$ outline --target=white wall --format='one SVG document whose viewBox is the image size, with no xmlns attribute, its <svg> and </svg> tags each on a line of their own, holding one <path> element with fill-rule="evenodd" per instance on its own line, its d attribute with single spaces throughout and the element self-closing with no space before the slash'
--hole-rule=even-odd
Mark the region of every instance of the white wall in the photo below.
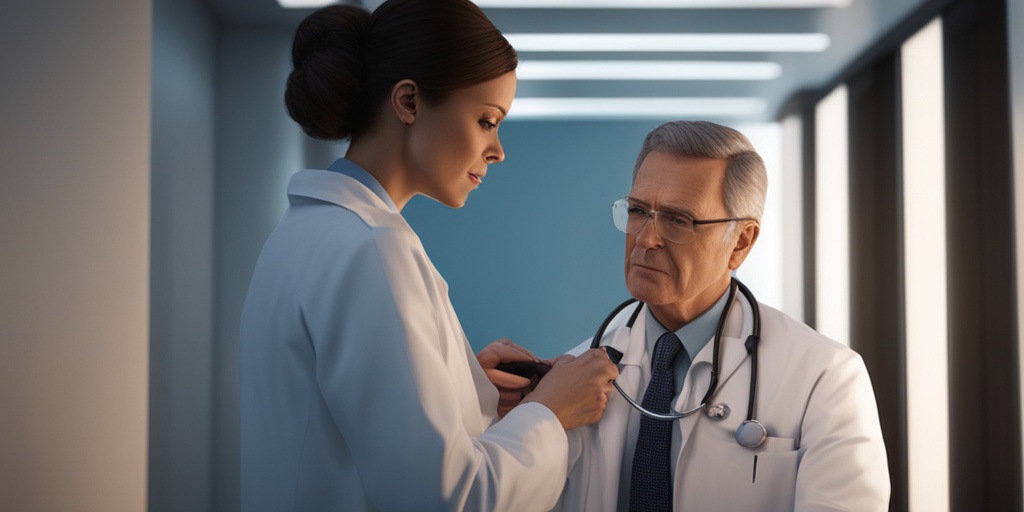
<svg viewBox="0 0 1024 512">
<path fill-rule="evenodd" d="M 146 0 L 110 0 L 103 2 L 5 2 L 0 15 L 0 185 L 0 379 L 0 510 L 140 511 L 146 507 L 146 437 L 148 361 L 150 173 L 150 82 L 151 2 Z"/>
</svg>

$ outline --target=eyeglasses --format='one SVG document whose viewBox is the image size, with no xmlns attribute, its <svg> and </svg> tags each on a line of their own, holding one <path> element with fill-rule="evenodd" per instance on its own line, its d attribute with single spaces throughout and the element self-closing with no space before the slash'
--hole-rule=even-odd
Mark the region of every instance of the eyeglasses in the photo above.
<svg viewBox="0 0 1024 512">
<path fill-rule="evenodd" d="M 657 234 L 666 241 L 677 244 L 685 244 L 693 240 L 696 235 L 695 229 L 697 225 L 720 223 L 745 220 L 757 220 L 750 218 L 728 218 L 701 220 L 695 219 L 687 213 L 673 210 L 649 210 L 637 205 L 631 205 L 628 198 L 623 197 L 615 201 L 612 206 L 613 221 L 617 229 L 625 233 L 635 235 L 642 230 L 650 218 L 655 217 L 654 223 Z"/>
</svg>

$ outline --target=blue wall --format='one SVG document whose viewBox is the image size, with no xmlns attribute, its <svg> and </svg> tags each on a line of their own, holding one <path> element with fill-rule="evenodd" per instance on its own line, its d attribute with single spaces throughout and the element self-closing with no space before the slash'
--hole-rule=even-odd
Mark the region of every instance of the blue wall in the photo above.
<svg viewBox="0 0 1024 512">
<path fill-rule="evenodd" d="M 484 183 L 461 209 L 451 209 L 423 197 L 414 198 L 402 212 L 419 235 L 434 264 L 449 283 L 451 298 L 472 346 L 478 350 L 494 339 L 508 337 L 544 358 L 558 355 L 593 334 L 605 314 L 628 296 L 623 281 L 624 236 L 611 225 L 610 203 L 629 192 L 633 162 L 644 137 L 659 121 L 601 122 L 541 121 L 507 121 L 500 130 L 507 161 L 490 167 Z"/>
<path fill-rule="evenodd" d="M 213 468 L 214 395 L 215 308 L 214 299 L 214 220 L 216 65 L 217 23 L 200 0 L 155 0 L 153 4 L 152 89 L 150 319 L 148 512 L 159 512 L 211 510 L 216 475 Z"/>
</svg>

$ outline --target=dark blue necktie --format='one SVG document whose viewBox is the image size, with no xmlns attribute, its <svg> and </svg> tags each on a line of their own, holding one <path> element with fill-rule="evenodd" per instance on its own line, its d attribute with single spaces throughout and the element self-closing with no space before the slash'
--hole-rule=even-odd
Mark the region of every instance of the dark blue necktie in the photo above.
<svg viewBox="0 0 1024 512">
<path fill-rule="evenodd" d="M 642 416 L 632 466 L 629 507 L 632 512 L 645 511 L 670 511 L 672 506 L 673 485 L 671 480 L 670 461 L 671 438 L 674 421 L 664 421 Z M 652 364 L 652 375 L 641 404 L 651 411 L 660 413 L 669 411 L 675 394 L 674 375 L 672 364 L 681 347 L 680 339 L 673 333 L 668 331 L 658 339 Z"/>
</svg>

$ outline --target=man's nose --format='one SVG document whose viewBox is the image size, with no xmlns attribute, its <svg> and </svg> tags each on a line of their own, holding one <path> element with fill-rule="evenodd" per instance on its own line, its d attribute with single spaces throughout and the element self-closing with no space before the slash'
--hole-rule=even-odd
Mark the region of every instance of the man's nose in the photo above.
<svg viewBox="0 0 1024 512">
<path fill-rule="evenodd" d="M 636 243 L 644 247 L 649 248 L 660 247 L 664 245 L 664 240 L 657 231 L 657 218 L 656 214 L 649 214 L 647 220 L 636 235 Z"/>
</svg>

